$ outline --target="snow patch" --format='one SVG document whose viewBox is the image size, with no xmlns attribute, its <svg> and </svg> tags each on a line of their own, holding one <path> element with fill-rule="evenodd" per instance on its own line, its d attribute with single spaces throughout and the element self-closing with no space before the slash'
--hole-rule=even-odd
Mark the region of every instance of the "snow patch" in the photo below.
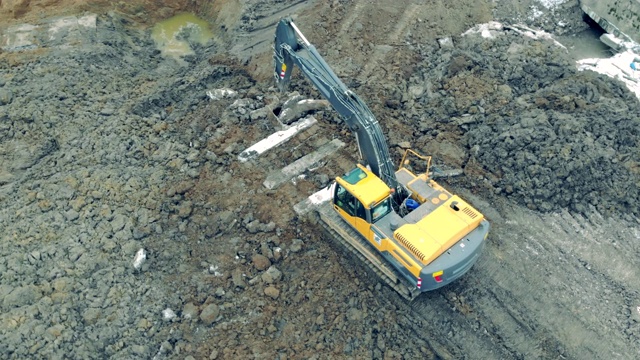
<svg viewBox="0 0 640 360">
<path fill-rule="evenodd" d="M 530 7 L 531 11 L 531 15 L 527 18 L 530 20 L 534 20 L 543 15 L 544 14 L 537 6 L 533 5 Z"/>
<path fill-rule="evenodd" d="M 521 35 L 529 37 L 537 40 L 542 39 L 551 41 L 558 46 L 566 49 L 566 47 L 556 40 L 555 40 L 551 34 L 541 30 L 535 30 L 526 26 L 521 24 L 509 25 L 504 25 L 498 22 L 492 21 L 487 23 L 477 25 L 463 33 L 462 36 L 473 34 L 479 34 L 484 38 L 495 38 L 496 35 L 505 30 L 515 31 Z"/>
<path fill-rule="evenodd" d="M 563 3 L 567 2 L 569 0 L 539 0 L 539 3 L 543 6 L 548 9 L 552 9 Z"/>
<path fill-rule="evenodd" d="M 622 81 L 630 91 L 634 92 L 637 98 L 640 99 L 640 57 L 631 50 L 627 50 L 610 58 L 594 58 L 582 59 L 577 62 L 579 70 L 591 70 Z M 636 70 L 632 69 L 631 64 L 635 64 Z"/>
<path fill-rule="evenodd" d="M 520 34 L 531 38 L 537 40 L 541 39 L 548 40 L 552 42 L 556 45 L 566 50 L 566 47 L 556 40 L 555 40 L 551 34 L 543 30 L 538 30 L 532 29 L 524 25 L 516 24 L 517 25 L 512 25 L 507 28 L 510 30 L 515 31 Z"/>
<path fill-rule="evenodd" d="M 482 24 L 477 25 L 468 30 L 461 35 L 463 36 L 478 33 L 484 38 L 494 38 L 497 31 L 503 31 L 503 26 L 500 22 L 490 21 L 490 22 Z"/>
</svg>

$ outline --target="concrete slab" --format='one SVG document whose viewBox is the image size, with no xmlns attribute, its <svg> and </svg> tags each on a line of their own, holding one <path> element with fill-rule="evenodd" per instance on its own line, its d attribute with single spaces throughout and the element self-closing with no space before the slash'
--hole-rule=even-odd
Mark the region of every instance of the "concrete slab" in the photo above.
<svg viewBox="0 0 640 360">
<path fill-rule="evenodd" d="M 331 200 L 334 191 L 335 183 L 333 181 L 330 185 L 318 191 L 310 196 L 306 199 L 294 205 L 294 211 L 299 215 L 304 215 L 313 210 L 324 203 Z"/>
<path fill-rule="evenodd" d="M 312 116 L 304 118 L 280 131 L 274 133 L 243 151 L 243 152 L 239 154 L 238 158 L 241 162 L 245 162 L 260 155 L 268 150 L 285 142 L 300 132 L 315 124 L 318 121 Z"/>
<path fill-rule="evenodd" d="M 580 6 L 584 12 L 601 26 L 604 30 L 618 38 L 628 41 L 640 43 L 640 21 L 637 20 L 640 16 L 640 1 L 636 0 L 580 0 Z"/>
<path fill-rule="evenodd" d="M 342 141 L 335 139 L 323 145 L 317 150 L 310 154 L 306 155 L 281 169 L 273 172 L 269 174 L 263 184 L 266 188 L 273 190 L 294 177 L 302 173 L 323 158 L 333 153 L 345 145 Z"/>
</svg>

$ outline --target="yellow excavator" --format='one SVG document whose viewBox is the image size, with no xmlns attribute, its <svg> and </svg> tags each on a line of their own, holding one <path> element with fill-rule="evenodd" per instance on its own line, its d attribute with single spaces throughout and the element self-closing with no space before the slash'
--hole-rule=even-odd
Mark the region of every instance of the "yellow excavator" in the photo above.
<svg viewBox="0 0 640 360">
<path fill-rule="evenodd" d="M 341 116 L 345 123 L 355 135 L 361 158 L 365 161 L 346 174 L 336 178 L 332 186 L 332 200 L 317 209 L 321 224 L 333 237 L 362 260 L 405 299 L 412 300 L 421 293 L 445 286 L 469 271 L 479 257 L 489 232 L 490 224 L 481 213 L 459 197 L 450 193 L 429 177 L 430 159 L 410 150 L 406 151 L 397 171 L 393 165 L 384 135 L 378 122 L 368 107 L 358 96 L 348 89 L 304 36 L 289 17 L 279 22 L 276 29 L 274 62 L 276 83 L 281 91 L 285 90 L 290 81 L 293 69 L 296 65 Z M 422 159 L 426 162 L 425 173 L 415 174 L 408 165 L 409 157 Z"/>
</svg>

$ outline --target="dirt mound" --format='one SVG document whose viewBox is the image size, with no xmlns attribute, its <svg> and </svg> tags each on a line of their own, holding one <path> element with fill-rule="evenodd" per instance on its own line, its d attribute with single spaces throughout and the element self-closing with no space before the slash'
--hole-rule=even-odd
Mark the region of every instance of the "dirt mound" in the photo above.
<svg viewBox="0 0 640 360">
<path fill-rule="evenodd" d="M 416 127 L 424 130 L 418 141 L 442 141 L 449 137 L 463 137 L 466 147 L 465 169 L 469 181 L 475 183 L 480 180 L 494 192 L 506 195 L 531 208 L 546 211 L 568 208 L 584 213 L 592 207 L 607 215 L 613 211 L 639 213 L 638 171 L 640 108 L 636 99 L 622 84 L 591 72 L 579 72 L 565 49 L 547 40 L 536 40 L 508 31 L 490 39 L 468 35 L 457 40 L 455 48 L 445 55 L 446 50 L 434 50 L 419 67 L 428 79 L 437 79 L 430 84 L 431 95 L 417 101 L 432 119 L 414 114 L 413 118 L 421 117 Z"/>
<path fill-rule="evenodd" d="M 94 0 L 90 1 L 84 0 L 6 0 L 0 2 L 0 27 L 25 22 L 38 22 L 45 18 L 66 15 L 75 15 L 87 12 L 102 14 L 112 11 L 128 18 L 132 21 L 129 25 L 153 24 L 155 21 L 167 18 L 180 12 L 193 11 L 205 16 L 217 17 L 220 22 L 228 25 L 229 22 L 238 20 L 236 14 L 239 4 L 237 0 L 229 0 L 213 2 L 197 0 L 187 1 L 153 0 L 116 1 Z"/>
</svg>

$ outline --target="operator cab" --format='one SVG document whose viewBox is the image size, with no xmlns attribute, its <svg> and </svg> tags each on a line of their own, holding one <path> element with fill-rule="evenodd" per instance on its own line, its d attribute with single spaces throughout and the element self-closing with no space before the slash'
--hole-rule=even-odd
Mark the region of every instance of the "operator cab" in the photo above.
<svg viewBox="0 0 640 360">
<path fill-rule="evenodd" d="M 360 165 L 358 167 L 341 177 L 336 178 L 336 184 L 333 199 L 336 210 L 340 210 L 351 217 L 355 217 L 365 221 L 370 224 L 374 223 L 392 211 L 391 198 L 391 189 L 380 179 L 367 169 Z"/>
</svg>

